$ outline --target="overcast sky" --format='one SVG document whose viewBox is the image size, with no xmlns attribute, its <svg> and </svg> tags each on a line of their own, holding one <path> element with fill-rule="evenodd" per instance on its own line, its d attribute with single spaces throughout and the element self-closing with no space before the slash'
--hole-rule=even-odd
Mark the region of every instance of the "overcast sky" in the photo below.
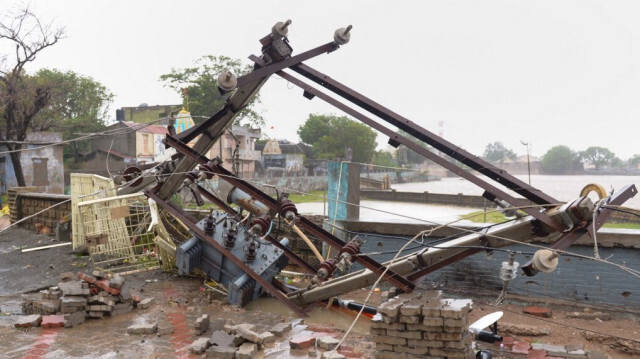
<svg viewBox="0 0 640 359">
<path fill-rule="evenodd" d="M 640 152 L 638 144 L 640 111 L 640 2 L 636 1 L 345 1 L 139 1 L 99 1 L 31 0 L 31 8 L 40 16 L 66 28 L 67 38 L 41 54 L 28 70 L 34 71 L 43 67 L 71 70 L 91 77 L 107 86 L 116 96 L 111 112 L 114 119 L 116 107 L 180 103 L 180 96 L 161 84 L 157 78 L 172 69 L 190 66 L 201 56 L 211 54 L 243 59 L 260 51 L 259 39 L 268 33 L 275 22 L 292 19 L 288 40 L 297 54 L 332 40 L 334 29 L 353 24 L 351 42 L 333 53 L 313 59 L 307 63 L 436 133 L 440 132 L 440 122 L 446 139 L 480 156 L 489 142 L 500 141 L 519 154 L 527 153 L 521 141 L 531 142 L 532 155 L 542 156 L 552 146 L 563 144 L 577 151 L 593 146 L 607 147 L 624 160 Z M 311 113 L 342 113 L 318 99 L 306 100 L 299 89 L 274 76 L 263 88 L 261 111 L 267 122 L 264 132 L 271 137 L 297 140 L 297 129 Z M 0 13 L 20 4 L 12 0 L 0 0 Z M 380 135 L 379 144 L 387 143 Z"/>
</svg>

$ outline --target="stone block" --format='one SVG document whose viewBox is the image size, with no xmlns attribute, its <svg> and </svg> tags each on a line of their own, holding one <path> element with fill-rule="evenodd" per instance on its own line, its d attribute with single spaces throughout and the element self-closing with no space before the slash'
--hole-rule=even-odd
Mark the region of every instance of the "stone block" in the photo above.
<svg viewBox="0 0 640 359">
<path fill-rule="evenodd" d="M 202 354 L 208 349 L 210 345 L 209 342 L 209 338 L 202 337 L 197 339 L 189 346 L 189 352 L 192 354 Z"/>
<path fill-rule="evenodd" d="M 215 345 L 208 348 L 206 352 L 207 358 L 226 359 L 232 359 L 236 356 L 236 352 L 239 349 L 235 347 L 220 347 Z"/>
<path fill-rule="evenodd" d="M 408 339 L 404 338 L 395 337 L 383 336 L 373 336 L 373 339 L 375 343 L 389 344 L 392 345 L 406 345 Z"/>
<path fill-rule="evenodd" d="M 296 349 L 302 349 L 307 348 L 315 344 L 316 340 L 316 338 L 311 336 L 298 336 L 289 340 L 289 344 L 291 348 Z"/>
<path fill-rule="evenodd" d="M 236 336 L 227 333 L 221 330 L 216 330 L 218 331 L 214 331 L 209 339 L 209 344 L 213 346 L 226 347 L 231 346 L 235 346 L 234 343 L 237 339 Z"/>
<path fill-rule="evenodd" d="M 335 351 L 328 351 L 323 353 L 322 354 L 321 359 L 345 359 L 347 358 L 343 355 Z"/>
<path fill-rule="evenodd" d="M 391 336 L 410 339 L 422 339 L 422 332 L 418 331 L 396 331 L 388 330 L 387 332 L 387 336 Z"/>
<path fill-rule="evenodd" d="M 112 308 L 115 304 L 115 301 L 113 297 L 109 296 L 94 295 L 87 298 L 87 303 L 91 304 L 95 304 L 111 306 Z"/>
<path fill-rule="evenodd" d="M 269 332 L 273 333 L 274 335 L 278 337 L 282 337 L 283 336 L 291 331 L 292 327 L 290 322 L 285 322 L 287 323 L 279 323 L 269 329 Z"/>
<path fill-rule="evenodd" d="M 259 333 L 249 329 L 247 329 L 247 327 L 242 326 L 238 326 L 236 329 L 237 334 L 248 341 L 258 344 L 262 344 L 264 339 L 262 335 Z"/>
<path fill-rule="evenodd" d="M 65 320 L 63 315 L 48 315 L 42 317 L 41 327 L 44 328 L 53 328 L 64 327 L 64 322 Z"/>
<path fill-rule="evenodd" d="M 58 286 L 62 292 L 64 296 L 81 296 L 85 295 L 85 296 L 90 294 L 89 289 L 82 286 L 82 282 L 78 281 L 71 281 L 67 282 L 62 282 L 58 283 Z"/>
<path fill-rule="evenodd" d="M 79 312 L 64 315 L 64 327 L 68 328 L 69 327 L 74 327 L 85 322 L 86 317 L 86 313 L 83 311 Z"/>
<path fill-rule="evenodd" d="M 209 316 L 208 314 L 203 315 L 197 319 L 194 325 L 196 335 L 200 335 L 208 330 L 210 325 L 210 321 Z"/>
<path fill-rule="evenodd" d="M 446 319 L 447 318 L 460 319 L 464 317 L 472 310 L 473 306 L 472 300 L 466 299 L 448 299 L 446 304 L 442 306 L 441 311 L 441 316 Z"/>
<path fill-rule="evenodd" d="M 414 299 L 414 300 L 410 301 L 406 303 L 400 307 L 400 314 L 404 316 L 418 316 L 422 315 L 422 302 Z"/>
<path fill-rule="evenodd" d="M 149 307 L 154 304 L 155 300 L 155 298 L 150 297 L 142 299 L 137 305 L 137 308 L 141 309 L 145 309 Z"/>
<path fill-rule="evenodd" d="M 425 355 L 429 353 L 429 348 L 427 347 L 419 347 L 399 346 L 394 346 L 394 351 L 399 353 L 403 353 L 421 355 Z"/>
<path fill-rule="evenodd" d="M 266 344 L 273 343 L 276 341 L 276 336 L 272 333 L 267 331 L 265 332 L 260 333 L 261 341 L 262 344 Z"/>
<path fill-rule="evenodd" d="M 32 315 L 24 316 L 23 316 L 18 319 L 17 322 L 14 323 L 14 327 L 19 329 L 24 328 L 36 327 L 39 326 L 42 321 L 42 316 L 37 314 Z"/>
<path fill-rule="evenodd" d="M 421 322 L 421 316 L 415 315 L 400 315 L 398 321 L 398 322 L 408 324 L 417 324 Z"/>
<path fill-rule="evenodd" d="M 399 353 L 391 351 L 377 351 L 375 352 L 374 353 L 374 357 L 377 359 L 407 359 L 407 354 L 405 353 Z"/>
<path fill-rule="evenodd" d="M 444 325 L 444 321 L 443 318 L 439 317 L 424 317 L 422 323 L 426 326 L 442 326 Z"/>
<path fill-rule="evenodd" d="M 83 296 L 64 296 L 60 298 L 61 308 L 77 307 L 81 307 L 83 308 L 85 307 L 87 303 L 87 299 Z"/>
<path fill-rule="evenodd" d="M 122 278 L 119 274 L 115 274 L 110 280 L 109 282 L 109 286 L 112 288 L 117 289 L 121 289 L 125 281 L 123 277 Z"/>
<path fill-rule="evenodd" d="M 325 337 L 321 337 L 317 338 L 317 346 L 322 349 L 327 350 L 335 350 L 340 342 L 341 341 L 337 339 L 330 336 L 323 336 Z"/>
<path fill-rule="evenodd" d="M 127 333 L 130 334 L 136 335 L 145 334 L 153 334 L 157 332 L 157 323 L 146 323 L 144 324 L 138 324 L 132 325 L 127 328 Z"/>
<path fill-rule="evenodd" d="M 395 318 L 399 313 L 400 308 L 404 302 L 398 298 L 393 298 L 388 301 L 381 304 L 378 308 L 378 312 L 384 316 L 391 318 Z"/>
<path fill-rule="evenodd" d="M 257 344 L 253 343 L 244 343 L 239 347 L 237 353 L 236 351 L 235 358 L 238 359 L 253 359 L 257 353 L 258 352 L 258 348 Z"/>
<path fill-rule="evenodd" d="M 458 319 L 450 318 L 443 318 L 443 324 L 445 327 L 464 328 L 468 326 L 469 324 L 468 316 L 464 316 L 464 317 Z"/>
</svg>

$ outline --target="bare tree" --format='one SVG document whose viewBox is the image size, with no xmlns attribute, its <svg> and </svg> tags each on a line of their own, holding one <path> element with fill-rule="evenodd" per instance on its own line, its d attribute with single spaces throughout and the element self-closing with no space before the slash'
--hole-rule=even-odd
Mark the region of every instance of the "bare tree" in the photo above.
<svg viewBox="0 0 640 359">
<path fill-rule="evenodd" d="M 19 187 L 26 185 L 20 161 L 20 153 L 30 125 L 38 113 L 47 106 L 51 96 L 48 85 L 37 81 L 26 73 L 25 66 L 34 60 L 41 51 L 57 43 L 64 35 L 64 28 L 53 28 L 52 23 L 44 24 L 27 7 L 4 16 L 0 21 L 0 44 L 9 43 L 4 48 L 15 48 L 15 53 L 0 54 L 0 117 L 2 121 L 0 129 L 0 137 L 11 151 L 10 155 Z"/>
</svg>

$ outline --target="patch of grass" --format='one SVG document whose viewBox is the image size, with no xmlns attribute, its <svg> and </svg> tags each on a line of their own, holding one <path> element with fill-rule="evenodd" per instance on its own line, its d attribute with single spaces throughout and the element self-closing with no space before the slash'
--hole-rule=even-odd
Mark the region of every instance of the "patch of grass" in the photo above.
<svg viewBox="0 0 640 359">
<path fill-rule="evenodd" d="M 602 226 L 605 228 L 611 228 L 630 229 L 640 229 L 640 223 L 606 223 Z"/>
<path fill-rule="evenodd" d="M 486 214 L 486 221 L 485 218 L 485 213 L 482 211 L 478 211 L 458 216 L 461 219 L 465 219 L 475 223 L 498 223 L 506 221 L 509 219 L 503 213 L 496 211 L 488 211 Z"/>
<path fill-rule="evenodd" d="M 311 192 L 307 194 L 301 194 L 293 193 L 289 195 L 289 199 L 295 204 L 296 203 L 319 202 L 323 201 L 323 196 L 326 196 L 326 191 L 317 190 Z"/>
</svg>

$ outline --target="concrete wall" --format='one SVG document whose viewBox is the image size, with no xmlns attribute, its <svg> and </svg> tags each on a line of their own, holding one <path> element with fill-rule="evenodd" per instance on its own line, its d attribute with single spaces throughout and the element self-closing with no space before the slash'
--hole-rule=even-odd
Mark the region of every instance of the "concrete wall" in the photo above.
<svg viewBox="0 0 640 359">
<path fill-rule="evenodd" d="M 637 284 L 638 278 L 612 265 L 591 260 L 563 255 L 556 270 L 548 274 L 540 273 L 533 277 L 524 277 L 520 270 L 517 277 L 509 283 L 509 292 L 527 296 L 539 296 L 588 303 L 594 303 L 640 307 L 640 288 Z M 488 258 L 486 252 L 476 254 L 434 272 L 423 279 L 429 283 L 460 291 L 471 291 L 483 289 L 502 290 L 502 283 L 499 276 L 502 261 L 508 261 L 508 254 L 501 251 L 494 251 L 492 257 Z M 370 256 L 380 262 L 391 260 L 395 254 L 411 237 L 403 236 L 387 236 L 358 233 L 359 237 L 366 241 L 361 249 L 362 253 L 384 252 L 382 254 Z M 610 258 L 609 261 L 628 266 L 635 270 L 640 270 L 640 248 L 599 247 L 600 258 Z M 516 261 L 523 265 L 532 257 L 529 253 L 535 252 L 536 248 L 523 245 L 515 245 L 504 248 L 523 253 L 516 256 Z M 594 255 L 592 245 L 572 245 L 568 251 L 591 257 Z M 347 242 L 355 235 L 337 229 L 335 234 Z M 422 247 L 418 244 L 411 244 L 401 255 L 413 254 Z M 324 229 L 331 230 L 330 226 L 325 222 Z M 549 243 L 538 243 L 547 247 Z"/>
<path fill-rule="evenodd" d="M 393 191 L 360 190 L 361 196 L 370 199 L 384 201 L 398 201 L 407 202 L 428 203 L 481 208 L 485 206 L 496 206 L 491 203 L 480 196 L 475 196 L 459 194 L 455 195 L 451 194 L 441 194 L 425 192 L 401 192 Z"/>
</svg>

